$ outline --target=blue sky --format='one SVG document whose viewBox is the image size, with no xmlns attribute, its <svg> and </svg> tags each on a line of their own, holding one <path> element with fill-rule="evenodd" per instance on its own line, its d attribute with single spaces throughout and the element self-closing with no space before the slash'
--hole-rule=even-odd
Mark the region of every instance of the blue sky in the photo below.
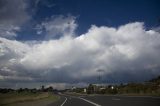
<svg viewBox="0 0 160 106">
<path fill-rule="evenodd" d="M 85 86 L 90 83 L 117 83 L 138 82 L 145 81 L 160 75 L 160 59 L 159 55 L 160 51 L 160 0 L 33 0 L 0 0 L 0 87 L 9 87 L 13 88 L 26 87 L 40 87 L 42 84 L 47 86 L 51 85 L 55 88 L 62 89 L 73 86 Z M 97 79 L 101 75 L 101 81 Z M 101 72 L 97 71 L 101 69 Z"/>
<path fill-rule="evenodd" d="M 117 27 L 124 24 L 131 22 L 136 22 L 136 21 L 145 23 L 145 27 L 150 28 L 157 26 L 159 24 L 159 20 L 160 16 L 159 17 L 160 12 L 159 8 L 160 6 L 160 2 L 157 0 L 133 0 L 135 1 L 127 0 L 93 0 L 85 0 L 80 1 L 70 0 L 46 0 L 44 1 L 38 0 L 34 2 L 30 0 L 29 7 L 27 10 L 30 14 L 32 19 L 28 22 L 29 26 L 24 24 L 24 30 L 20 31 L 21 36 L 16 37 L 20 40 L 33 39 L 43 39 L 43 35 L 39 36 L 36 36 L 35 30 L 32 28 L 34 28 L 36 24 L 40 23 L 54 15 L 62 15 L 66 16 L 68 15 L 72 15 L 76 17 L 76 22 L 78 23 L 78 27 L 76 31 L 77 35 L 87 32 L 87 31 L 93 24 L 99 26 L 107 25 L 105 26 Z"/>
</svg>

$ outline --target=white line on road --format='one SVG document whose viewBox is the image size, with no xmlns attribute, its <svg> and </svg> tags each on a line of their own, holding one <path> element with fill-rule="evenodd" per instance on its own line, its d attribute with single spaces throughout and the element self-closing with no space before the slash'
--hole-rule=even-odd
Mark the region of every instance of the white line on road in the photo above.
<svg viewBox="0 0 160 106">
<path fill-rule="evenodd" d="M 65 101 L 59 106 L 62 106 L 66 103 L 67 99 L 65 96 Z"/>
<path fill-rule="evenodd" d="M 80 97 L 78 98 L 81 99 L 87 102 L 96 106 L 102 106 L 98 104 L 88 100 Z"/>
</svg>

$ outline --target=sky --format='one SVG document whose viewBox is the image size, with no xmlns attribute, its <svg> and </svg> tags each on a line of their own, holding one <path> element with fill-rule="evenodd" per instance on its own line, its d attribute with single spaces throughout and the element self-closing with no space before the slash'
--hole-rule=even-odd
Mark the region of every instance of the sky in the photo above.
<svg viewBox="0 0 160 106">
<path fill-rule="evenodd" d="M 116 83 L 140 82 L 145 81 L 160 75 L 160 1 L 158 0 L 0 0 L 0 88 L 12 88 L 27 87 L 31 88 L 38 87 L 42 85 L 48 86 L 52 86 L 57 89 L 64 89 L 73 86 L 83 87 L 91 83 L 101 83 L 105 84 Z"/>
</svg>

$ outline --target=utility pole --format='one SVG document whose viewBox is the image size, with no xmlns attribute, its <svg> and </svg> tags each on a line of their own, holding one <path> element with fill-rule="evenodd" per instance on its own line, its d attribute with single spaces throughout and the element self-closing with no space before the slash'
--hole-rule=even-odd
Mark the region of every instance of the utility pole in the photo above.
<svg viewBox="0 0 160 106">
<path fill-rule="evenodd" d="M 97 70 L 98 74 L 98 83 L 101 83 L 102 79 L 102 73 L 105 71 L 101 69 L 99 69 Z"/>
</svg>

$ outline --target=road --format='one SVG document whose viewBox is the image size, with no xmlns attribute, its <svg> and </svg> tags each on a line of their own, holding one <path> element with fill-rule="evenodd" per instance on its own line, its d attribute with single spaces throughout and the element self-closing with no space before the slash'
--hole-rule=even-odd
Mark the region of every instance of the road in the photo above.
<svg viewBox="0 0 160 106">
<path fill-rule="evenodd" d="M 160 106 L 160 98 L 158 97 L 143 97 L 127 96 L 101 96 L 103 95 L 95 96 L 81 96 L 77 97 L 68 95 L 60 95 L 61 99 L 59 101 L 49 105 L 50 106 Z"/>
</svg>

